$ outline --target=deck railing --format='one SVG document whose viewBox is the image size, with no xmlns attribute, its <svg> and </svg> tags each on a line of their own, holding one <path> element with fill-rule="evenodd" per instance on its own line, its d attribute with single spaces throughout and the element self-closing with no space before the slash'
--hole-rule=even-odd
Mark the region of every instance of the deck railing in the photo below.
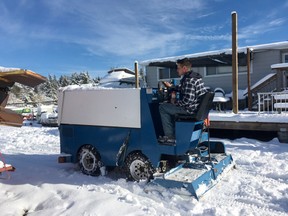
<svg viewBox="0 0 288 216">
<path fill-rule="evenodd" d="M 258 93 L 258 113 L 283 113 L 288 114 L 288 92 L 286 91 L 282 92 L 280 92 Z"/>
</svg>

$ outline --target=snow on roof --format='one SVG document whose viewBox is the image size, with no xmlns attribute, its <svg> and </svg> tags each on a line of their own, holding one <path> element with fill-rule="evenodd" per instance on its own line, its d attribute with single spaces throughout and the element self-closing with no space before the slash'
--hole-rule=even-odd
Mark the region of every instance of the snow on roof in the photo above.
<svg viewBox="0 0 288 216">
<path fill-rule="evenodd" d="M 288 63 L 278 63 L 280 64 L 275 64 L 271 65 L 271 69 L 285 69 L 283 68 L 288 69 Z"/>
<path fill-rule="evenodd" d="M 8 72 L 18 70 L 22 70 L 19 68 L 8 68 L 0 66 L 0 72 Z"/>
<path fill-rule="evenodd" d="M 210 51 L 197 53 L 184 55 L 178 56 L 168 57 L 164 58 L 160 58 L 149 60 L 145 60 L 140 62 L 139 64 L 143 66 L 146 66 L 153 62 L 164 62 L 168 61 L 175 62 L 179 59 L 188 58 L 193 58 L 206 56 L 215 55 L 220 55 L 221 53 L 225 53 L 229 54 L 232 53 L 232 49 L 222 49 L 224 50 Z"/>
<path fill-rule="evenodd" d="M 217 55 L 224 54 L 222 53 L 228 54 L 232 54 L 232 48 L 226 48 L 228 49 L 223 49 L 219 50 L 202 52 L 191 54 L 183 55 L 179 56 L 175 56 L 163 58 L 159 58 L 148 60 L 141 61 L 139 64 L 143 66 L 148 66 L 150 63 L 155 62 L 163 62 L 170 61 L 175 62 L 179 59 L 188 58 L 193 58 L 206 56 Z M 252 51 L 254 52 L 272 49 L 288 49 L 288 41 L 284 41 L 280 42 L 265 44 L 251 46 L 241 47 L 238 48 L 238 53 L 246 53 L 248 48 Z"/>
<path fill-rule="evenodd" d="M 126 73 L 135 75 L 135 72 L 131 70 L 128 68 L 115 68 L 113 69 L 109 71 L 108 70 L 108 75 L 109 73 L 120 72 L 125 72 Z"/>
<path fill-rule="evenodd" d="M 113 90 L 117 89 L 118 90 L 122 90 L 126 88 L 133 89 L 135 89 L 136 88 L 132 85 L 124 84 L 120 84 L 120 82 L 109 82 L 107 83 L 101 84 L 96 86 L 92 84 L 76 85 L 69 85 L 64 87 L 60 87 L 58 90 L 59 92 L 70 91 L 87 91 L 104 90 Z"/>
</svg>

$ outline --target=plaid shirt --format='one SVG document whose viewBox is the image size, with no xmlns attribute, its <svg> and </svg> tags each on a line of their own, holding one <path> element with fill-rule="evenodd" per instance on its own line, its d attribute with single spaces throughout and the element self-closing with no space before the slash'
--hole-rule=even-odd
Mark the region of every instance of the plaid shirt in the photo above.
<svg viewBox="0 0 288 216">
<path fill-rule="evenodd" d="M 196 72 L 190 71 L 184 75 L 180 81 L 180 83 L 177 87 L 177 89 L 180 93 L 180 97 L 176 104 L 178 106 L 184 107 L 188 113 L 192 114 L 196 111 L 199 104 L 199 97 L 205 93 L 207 91 L 202 80 L 202 76 Z"/>
</svg>

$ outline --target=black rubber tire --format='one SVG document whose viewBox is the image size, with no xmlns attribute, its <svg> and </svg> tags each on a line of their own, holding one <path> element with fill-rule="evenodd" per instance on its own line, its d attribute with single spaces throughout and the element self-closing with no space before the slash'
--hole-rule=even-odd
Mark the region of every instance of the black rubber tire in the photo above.
<svg viewBox="0 0 288 216">
<path fill-rule="evenodd" d="M 137 181 L 144 180 L 148 181 L 151 179 L 153 172 L 152 164 L 150 162 L 147 157 L 140 152 L 135 152 L 131 153 L 126 157 L 124 165 L 126 175 L 128 180 L 133 181 Z"/>
<path fill-rule="evenodd" d="M 100 167 L 101 161 L 100 163 L 101 158 L 99 154 L 95 148 L 91 145 L 85 145 L 83 146 L 82 146 L 78 153 L 78 162 L 81 172 L 87 175 L 96 176 L 100 175 Z"/>
</svg>

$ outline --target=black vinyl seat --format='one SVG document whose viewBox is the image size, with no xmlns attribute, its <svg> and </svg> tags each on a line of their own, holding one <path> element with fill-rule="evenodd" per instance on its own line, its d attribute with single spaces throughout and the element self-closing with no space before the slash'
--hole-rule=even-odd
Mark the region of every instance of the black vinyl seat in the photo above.
<svg viewBox="0 0 288 216">
<path fill-rule="evenodd" d="M 214 96 L 214 92 L 211 92 L 209 91 L 200 96 L 200 102 L 196 112 L 192 114 L 176 114 L 175 116 L 175 120 L 178 121 L 201 121 L 205 120 L 208 116 L 209 112 L 212 107 L 213 100 Z"/>
</svg>

